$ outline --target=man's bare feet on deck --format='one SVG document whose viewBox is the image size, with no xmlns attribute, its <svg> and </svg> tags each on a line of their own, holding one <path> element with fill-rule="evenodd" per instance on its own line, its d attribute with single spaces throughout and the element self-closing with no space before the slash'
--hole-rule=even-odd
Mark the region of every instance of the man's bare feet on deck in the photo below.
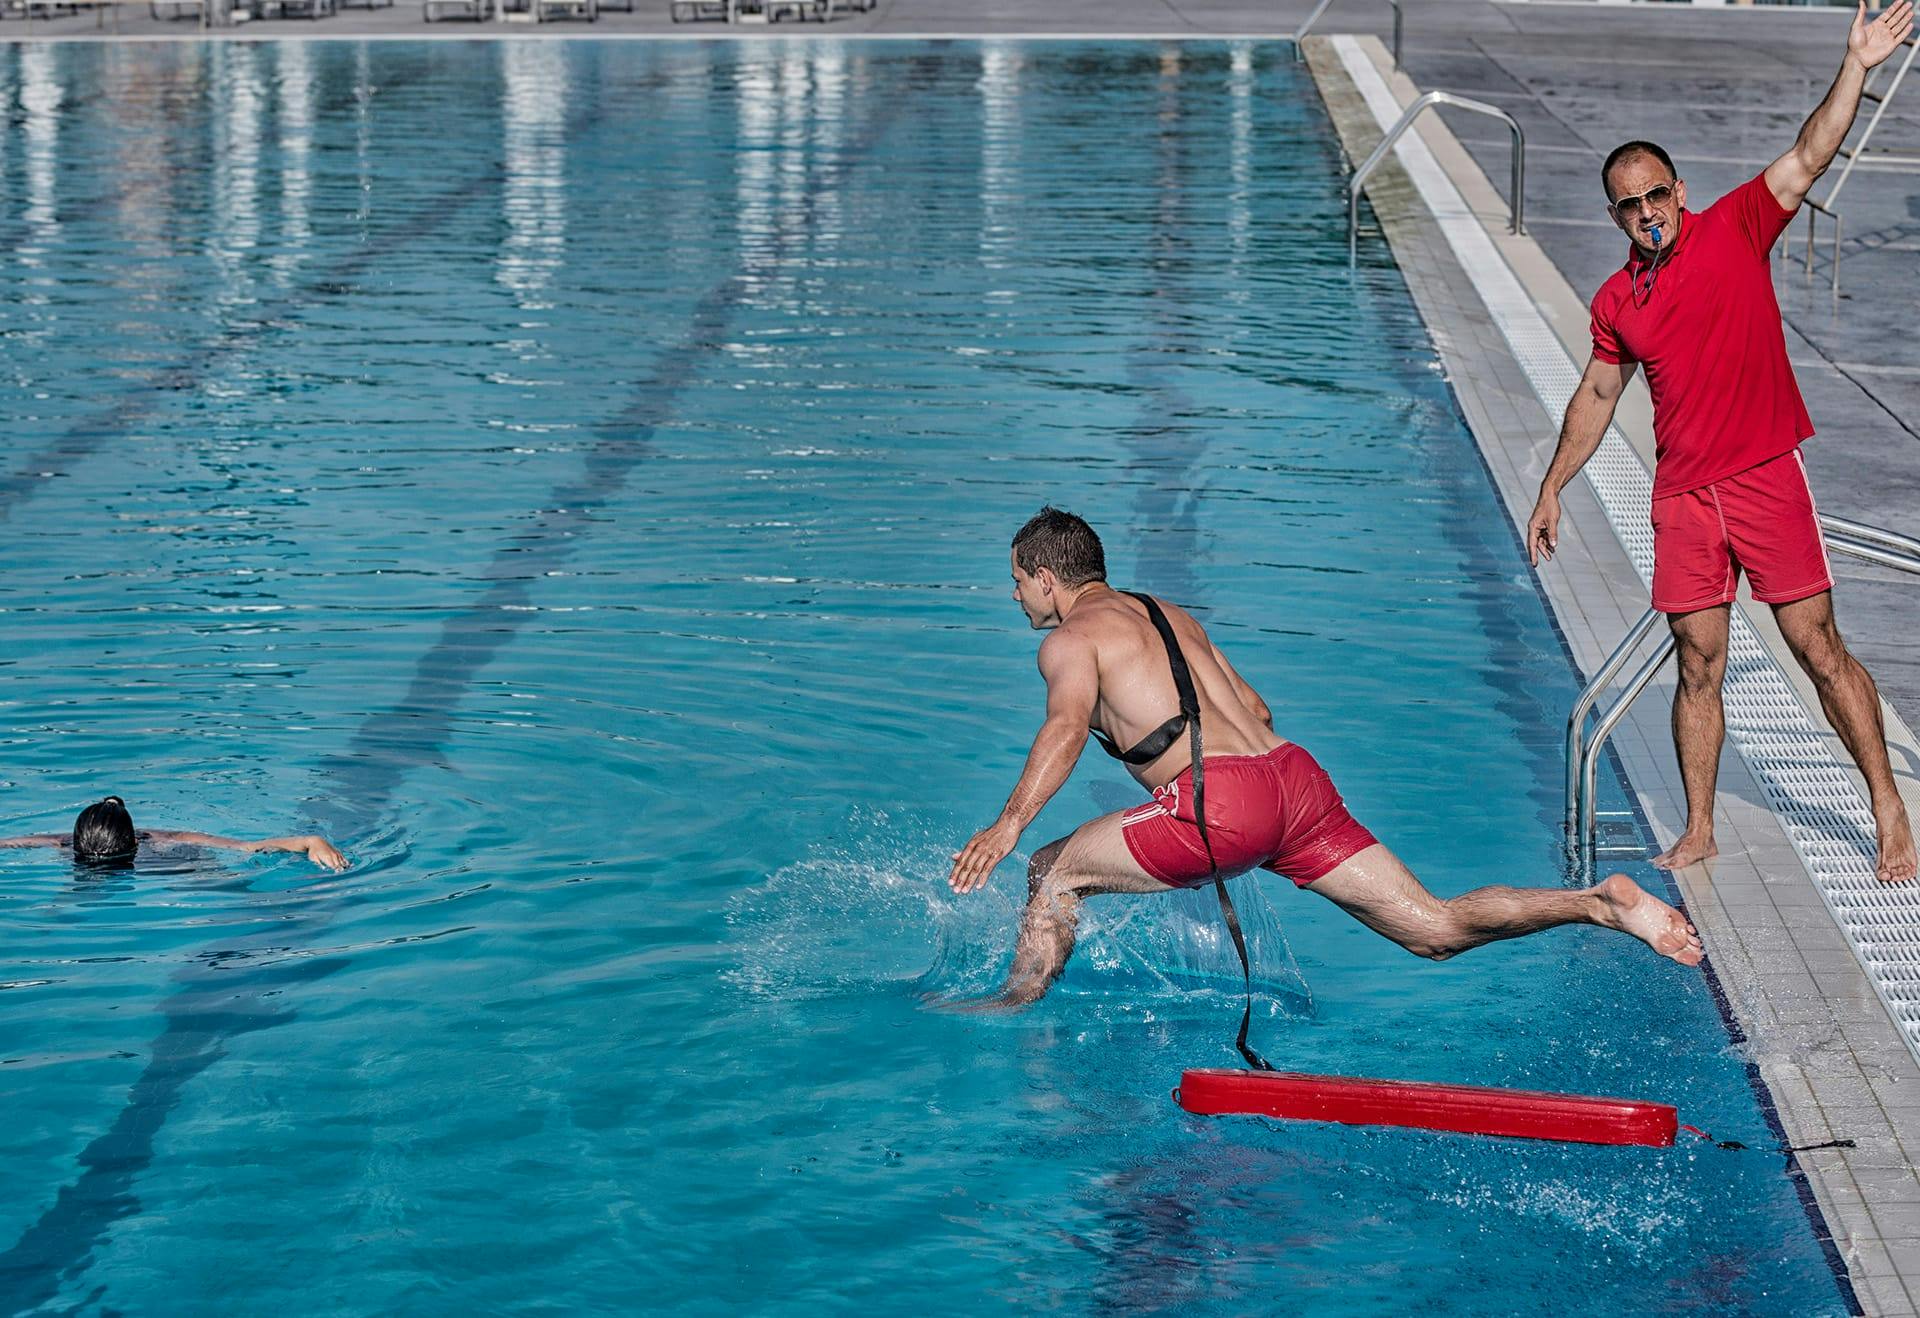
<svg viewBox="0 0 1920 1318">
<path fill-rule="evenodd" d="M 1903 804 L 1896 801 L 1887 816 L 1876 813 L 1877 843 L 1876 878 L 1882 882 L 1901 882 L 1913 879 L 1920 868 L 1911 827 Z"/>
<path fill-rule="evenodd" d="M 1651 858 L 1650 862 L 1654 867 L 1669 871 L 1683 868 L 1718 856 L 1718 848 L 1710 832 L 1698 836 L 1690 832 L 1684 834 L 1666 851 Z"/>
<path fill-rule="evenodd" d="M 1637 937 L 1659 953 L 1685 965 L 1697 965 L 1703 959 L 1704 949 L 1696 931 L 1675 908 L 1642 889 L 1624 874 L 1613 874 L 1590 890 L 1602 902 L 1603 914 L 1599 923 Z"/>
</svg>

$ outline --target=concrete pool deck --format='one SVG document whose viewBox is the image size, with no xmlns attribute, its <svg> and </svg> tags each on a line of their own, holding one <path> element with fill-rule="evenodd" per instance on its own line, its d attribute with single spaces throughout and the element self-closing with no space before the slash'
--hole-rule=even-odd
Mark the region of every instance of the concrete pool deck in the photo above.
<svg viewBox="0 0 1920 1318">
<path fill-rule="evenodd" d="M 1504 235 L 1507 135 L 1500 125 L 1452 111 L 1430 118 L 1420 137 L 1568 352 L 1583 353 L 1584 298 L 1621 259 L 1621 241 L 1601 211 L 1596 168 L 1607 147 L 1626 135 L 1653 135 L 1670 145 L 1699 196 L 1710 198 L 1755 172 L 1783 148 L 1832 75 L 1845 37 L 1843 12 L 1439 1 L 1406 5 L 1405 81 L 1394 79 L 1377 44 L 1365 56 L 1401 104 L 1419 90 L 1443 88 L 1501 104 L 1529 130 L 1528 238 Z M 1851 1137 L 1856 1148 L 1800 1154 L 1798 1164 L 1866 1312 L 1920 1314 L 1920 1067 L 1743 759 L 1727 756 L 1718 807 L 1723 859 L 1680 876 L 1680 885 L 1791 1144 Z M 1920 283 L 1920 169 L 1880 166 L 1849 183 L 1842 298 L 1828 294 L 1823 251 L 1809 280 L 1795 263 L 1776 265 L 1791 352 L 1820 435 L 1806 450 L 1824 511 L 1897 530 L 1919 531 L 1920 354 L 1903 315 Z M 343 13 L 327 20 L 271 20 L 213 33 L 214 39 L 583 37 L 1276 36 L 1293 30 L 1309 0 L 1254 5 L 1250 0 L 1066 0 L 1043 7 L 996 0 L 890 0 L 830 23 L 757 27 L 670 23 L 664 0 L 635 0 L 646 12 L 608 14 L 597 24 L 422 24 L 417 2 Z M 1413 182 L 1394 166 L 1369 193 L 1438 344 L 1460 401 L 1512 515 L 1523 519 L 1556 425 Z M 1578 663 L 1590 673 L 1645 605 L 1644 586 L 1585 481 L 1570 486 L 1563 555 L 1540 579 Z M 1841 624 L 1906 724 L 1920 724 L 1920 663 L 1902 643 L 1920 614 L 1920 580 L 1837 560 Z M 1679 795 L 1663 695 L 1644 698 L 1614 739 L 1646 817 L 1663 840 L 1677 832 Z M 1314 42 L 1308 52 L 1336 123 L 1357 156 L 1379 133 L 1334 46 Z M 112 37 L 105 14 L 0 23 L 0 41 Z M 1389 11 L 1373 1 L 1341 0 L 1319 23 L 1322 33 L 1386 33 Z M 123 39 L 200 39 L 194 24 L 155 21 L 131 2 L 117 15 Z M 1889 142 L 1911 143 L 1920 127 L 1920 84 L 1909 84 L 1882 131 Z M 1639 384 L 1622 410 L 1623 429 L 1644 452 L 1651 412 Z M 1896 768 L 1910 781 L 1920 748 L 1895 718 Z"/>
</svg>

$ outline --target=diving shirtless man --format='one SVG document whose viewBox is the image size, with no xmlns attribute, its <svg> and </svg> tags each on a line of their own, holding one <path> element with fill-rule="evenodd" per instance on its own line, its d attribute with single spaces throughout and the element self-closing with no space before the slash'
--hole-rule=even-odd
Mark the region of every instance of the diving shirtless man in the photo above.
<svg viewBox="0 0 1920 1318">
<path fill-rule="evenodd" d="M 1681 964 L 1698 964 L 1704 952 L 1694 930 L 1677 911 L 1618 873 L 1587 889 L 1484 887 L 1445 901 L 1430 894 L 1400 861 L 1349 814 L 1328 776 L 1305 750 L 1274 735 L 1270 710 L 1183 609 L 1116 591 L 1106 583 L 1103 546 L 1086 521 L 1046 507 L 1015 535 L 1010 556 L 1015 598 L 1034 629 L 1048 631 L 1038 657 L 1047 688 L 1047 712 L 1018 783 L 1000 817 L 956 854 L 949 881 L 956 894 L 978 890 L 1070 773 L 1092 729 L 1153 796 L 1141 807 L 1097 818 L 1035 852 L 1028 867 L 1029 892 L 1009 979 L 988 1005 L 1024 1006 L 1046 993 L 1072 951 L 1080 901 L 1090 894 L 1162 892 L 1264 867 L 1328 898 L 1361 922 L 1419 956 L 1442 960 L 1479 945 L 1575 922 L 1627 932 Z M 1191 726 L 1183 716 L 1176 668 L 1151 613 L 1160 609 L 1189 671 L 1204 737 L 1205 834 L 1194 822 Z"/>
</svg>

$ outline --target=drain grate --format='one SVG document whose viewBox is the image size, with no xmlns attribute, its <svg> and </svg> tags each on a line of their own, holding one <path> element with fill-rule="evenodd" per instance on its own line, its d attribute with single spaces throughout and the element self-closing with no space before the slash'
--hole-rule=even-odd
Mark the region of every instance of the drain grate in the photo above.
<svg viewBox="0 0 1920 1318">
<path fill-rule="evenodd" d="M 1739 609 L 1733 613 L 1724 696 L 1728 736 L 1749 766 L 1837 924 L 1841 928 L 1916 1060 L 1920 1060 L 1920 882 L 1888 887 L 1873 877 L 1875 830 L 1869 805 L 1822 739 L 1777 665 Z M 1580 378 L 1578 368 L 1423 141 L 1408 133 L 1394 151 L 1475 285 L 1549 416 L 1560 417 Z M 1618 429 L 1611 427 L 1585 474 L 1642 580 L 1651 581 L 1653 545 L 1649 518 L 1651 476 Z M 1332 37 L 1333 46 L 1383 132 L 1400 116 L 1401 107 L 1354 37 Z"/>
</svg>

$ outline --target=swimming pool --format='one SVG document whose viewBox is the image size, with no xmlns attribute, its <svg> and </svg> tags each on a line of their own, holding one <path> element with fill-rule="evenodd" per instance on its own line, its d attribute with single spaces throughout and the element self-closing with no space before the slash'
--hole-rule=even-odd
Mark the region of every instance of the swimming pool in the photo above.
<svg viewBox="0 0 1920 1318">
<path fill-rule="evenodd" d="M 1015 864 L 967 902 L 945 892 L 945 856 L 998 809 L 1039 717 L 1032 637 L 1005 591 L 1006 539 L 1046 499 L 1085 513 L 1106 535 L 1115 579 L 1189 603 L 1365 820 L 1439 890 L 1558 879 L 1559 722 L 1576 682 L 1395 270 L 1346 271 L 1337 155 L 1311 87 L 1280 44 L 510 43 L 10 47 L 0 54 L 1 398 L 13 423 L 0 493 L 7 832 L 60 829 L 84 801 L 117 790 L 144 824 L 255 834 L 321 827 L 360 862 L 337 878 L 293 860 L 174 855 L 101 880 L 34 853 L 0 853 L 9 952 L 0 1009 L 6 1295 L 14 1308 L 265 1307 L 296 1289 L 302 1311 L 971 1311 L 990 1304 L 1082 1310 L 1845 1312 L 1850 1307 L 1780 1156 L 1710 1149 L 1598 1150 L 1186 1117 L 1166 1097 L 1182 1066 L 1231 1064 L 1238 981 L 1205 896 L 1091 907 L 1080 951 L 1053 997 L 1008 1021 L 929 1013 L 921 995 L 982 989 L 1003 967 L 1022 879 Z M 1665 1098 L 1720 1137 L 1768 1143 L 1768 1123 L 1706 980 L 1612 936 L 1564 930 L 1431 966 L 1282 885 L 1243 894 L 1265 987 L 1255 1041 L 1283 1066 Z M 1096 756 L 1026 838 L 1032 848 L 1139 792 Z"/>
</svg>

